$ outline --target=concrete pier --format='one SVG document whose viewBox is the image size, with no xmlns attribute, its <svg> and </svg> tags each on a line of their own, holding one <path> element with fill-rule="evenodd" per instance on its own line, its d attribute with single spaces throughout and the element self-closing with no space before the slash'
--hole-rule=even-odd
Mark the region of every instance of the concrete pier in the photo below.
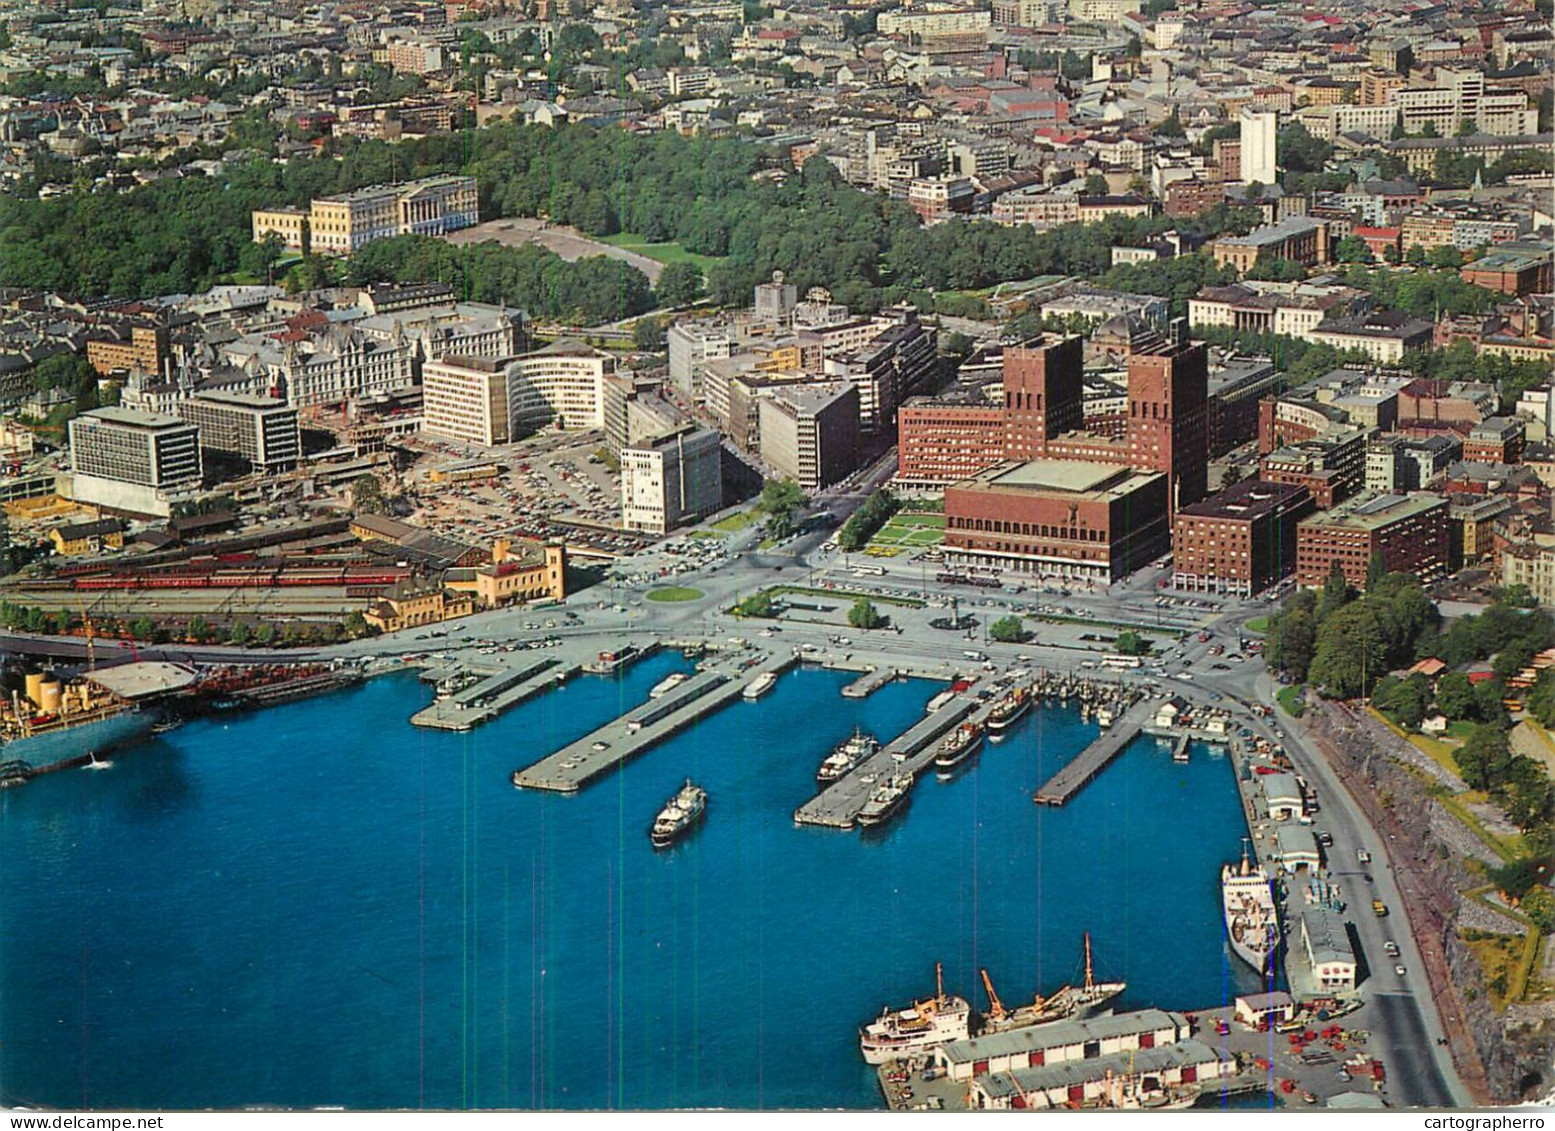
<svg viewBox="0 0 1555 1131">
<path fill-rule="evenodd" d="M 515 668 L 503 669 L 488 675 L 448 698 L 439 700 L 411 717 L 412 724 L 428 728 L 465 731 L 487 722 L 543 690 L 556 686 L 570 678 L 580 670 L 578 666 L 563 667 L 557 659 L 546 657 Z"/>
<path fill-rule="evenodd" d="M 849 829 L 855 825 L 859 812 L 874 790 L 894 773 L 907 773 L 917 777 L 932 764 L 938 749 L 938 739 L 969 717 L 981 720 L 990 712 L 996 699 L 986 703 L 966 695 L 958 695 L 939 710 L 928 715 L 858 766 L 795 811 L 794 820 L 800 824 Z"/>
<path fill-rule="evenodd" d="M 721 658 L 660 699 L 651 699 L 549 756 L 512 774 L 515 787 L 573 794 L 610 771 L 695 723 L 701 718 L 741 698 L 745 687 L 763 673 L 781 674 L 797 662 L 792 654 L 773 655 L 759 652 L 736 652 Z"/>
<path fill-rule="evenodd" d="M 1110 728 L 1104 731 L 1079 755 L 1053 775 L 1034 795 L 1034 802 L 1061 807 L 1092 780 L 1136 738 L 1144 731 L 1145 723 L 1152 716 L 1153 704 L 1149 699 L 1142 699 L 1125 711 Z"/>
<path fill-rule="evenodd" d="M 891 668 L 869 670 L 857 680 L 843 688 L 841 694 L 850 698 L 865 698 L 897 678 L 897 672 Z"/>
</svg>

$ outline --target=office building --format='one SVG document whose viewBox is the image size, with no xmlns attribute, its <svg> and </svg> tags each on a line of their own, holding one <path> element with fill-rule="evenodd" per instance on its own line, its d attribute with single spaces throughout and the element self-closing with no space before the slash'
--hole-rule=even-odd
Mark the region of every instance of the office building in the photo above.
<svg viewBox="0 0 1555 1131">
<path fill-rule="evenodd" d="M 1296 565 L 1296 527 L 1312 509 L 1311 493 L 1303 486 L 1262 482 L 1255 479 L 1243 481 L 1209 498 L 1178 511 L 1173 528 L 1173 577 L 1176 588 L 1248 596 L 1261 592 L 1293 572 Z"/>
<path fill-rule="evenodd" d="M 605 424 L 605 377 L 613 368 L 613 359 L 599 350 L 562 340 L 546 348 L 513 358 L 478 358 L 451 356 L 427 363 L 423 371 L 424 429 L 431 433 L 485 446 L 509 443 L 549 424 L 561 428 L 603 428 Z"/>
<path fill-rule="evenodd" d="M 128 513 L 167 517 L 174 497 L 198 491 L 202 483 L 203 469 L 196 426 L 172 416 L 115 408 L 101 408 L 76 417 L 69 422 L 72 481 L 71 497 L 77 501 Z"/>
<path fill-rule="evenodd" d="M 298 411 L 279 398 L 212 390 L 177 402 L 178 415 L 199 428 L 199 444 L 202 450 L 245 462 L 254 471 L 280 471 L 295 467 L 301 454 Z"/>
<path fill-rule="evenodd" d="M 1408 496 L 1367 494 L 1302 520 L 1297 529 L 1297 584 L 1306 587 L 1322 586 L 1337 560 L 1351 585 L 1363 590 L 1373 556 L 1380 553 L 1385 571 L 1411 573 L 1427 583 L 1438 579 L 1446 569 L 1449 551 L 1447 498 L 1423 492 Z"/>
<path fill-rule="evenodd" d="M 760 454 L 778 476 L 794 479 L 805 491 L 815 491 L 842 480 L 856 470 L 859 446 L 859 406 L 857 389 L 844 381 L 778 387 L 759 399 Z"/>
<path fill-rule="evenodd" d="M 623 529 L 663 534 L 716 512 L 722 506 L 721 439 L 717 432 L 687 423 L 671 431 L 624 448 L 620 456 Z"/>
</svg>

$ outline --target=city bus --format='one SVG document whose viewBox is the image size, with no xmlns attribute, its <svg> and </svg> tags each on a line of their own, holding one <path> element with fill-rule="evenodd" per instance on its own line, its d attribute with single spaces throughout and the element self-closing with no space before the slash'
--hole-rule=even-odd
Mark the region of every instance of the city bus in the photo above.
<svg viewBox="0 0 1555 1131">
<path fill-rule="evenodd" d="M 1103 656 L 1100 662 L 1101 666 L 1110 670 L 1122 670 L 1137 669 L 1141 667 L 1140 657 L 1116 654 Z"/>
</svg>

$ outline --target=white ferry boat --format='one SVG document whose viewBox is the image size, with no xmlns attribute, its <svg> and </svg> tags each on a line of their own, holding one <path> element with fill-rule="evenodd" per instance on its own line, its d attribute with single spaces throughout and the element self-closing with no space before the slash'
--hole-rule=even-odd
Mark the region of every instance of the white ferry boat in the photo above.
<svg viewBox="0 0 1555 1131">
<path fill-rule="evenodd" d="M 933 998 L 915 1002 L 906 1008 L 894 1010 L 886 1006 L 877 1020 L 862 1027 L 860 1034 L 860 1048 L 866 1063 L 876 1065 L 953 1041 L 967 1039 L 970 1035 L 971 1007 L 963 997 L 944 994 L 942 967 L 936 963 L 937 992 Z"/>
</svg>

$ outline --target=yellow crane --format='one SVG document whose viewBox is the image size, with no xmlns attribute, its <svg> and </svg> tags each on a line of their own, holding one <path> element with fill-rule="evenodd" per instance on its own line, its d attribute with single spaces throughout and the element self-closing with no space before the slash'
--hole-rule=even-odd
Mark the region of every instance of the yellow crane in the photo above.
<svg viewBox="0 0 1555 1131">
<path fill-rule="evenodd" d="M 996 992 L 986 969 L 981 969 L 980 973 L 990 1002 L 989 1018 L 994 1021 L 1002 1021 L 1006 1015 L 1006 1011 Z"/>
</svg>

